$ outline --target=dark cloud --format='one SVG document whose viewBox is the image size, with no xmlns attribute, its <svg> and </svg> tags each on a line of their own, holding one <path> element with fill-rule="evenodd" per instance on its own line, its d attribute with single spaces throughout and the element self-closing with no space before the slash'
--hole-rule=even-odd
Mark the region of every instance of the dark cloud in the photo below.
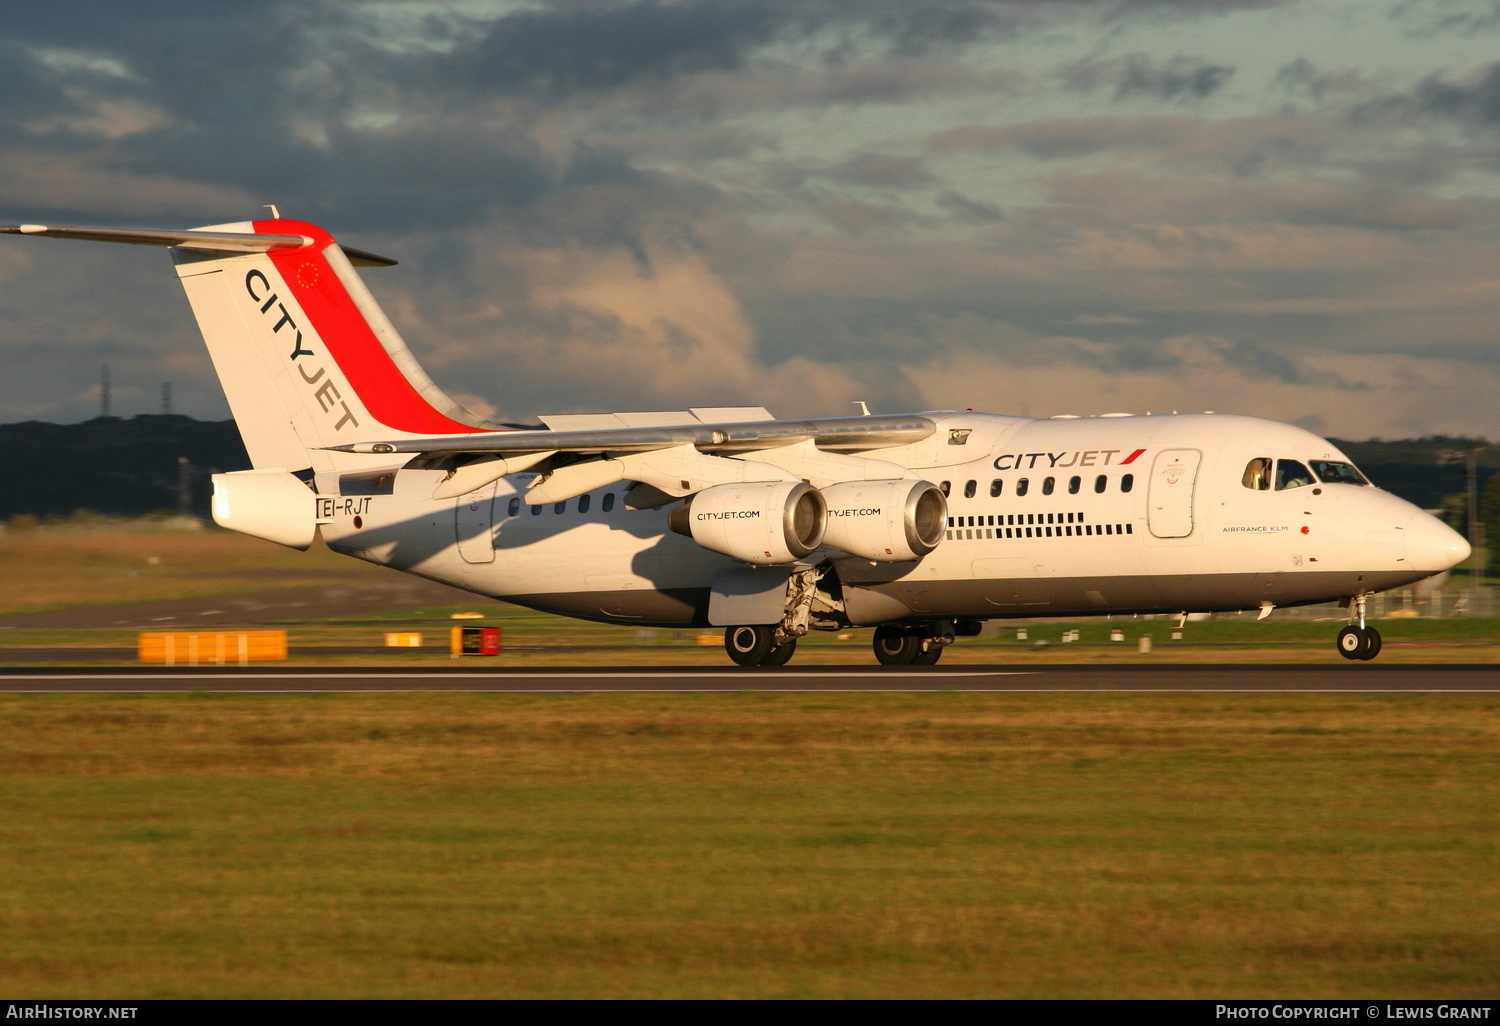
<svg viewBox="0 0 1500 1026">
<path fill-rule="evenodd" d="M 1178 56 L 1161 63 L 1145 54 L 1137 53 L 1120 58 L 1081 62 L 1062 69 L 1061 74 L 1068 87 L 1081 91 L 1112 89 L 1115 100 L 1146 98 L 1168 101 L 1203 99 L 1215 93 L 1227 83 L 1236 70 L 1234 66 L 1209 63 L 1198 57 Z"/>
<path fill-rule="evenodd" d="M 1004 211 L 997 205 L 971 199 L 949 189 L 945 189 L 938 196 L 935 202 L 961 222 L 975 224 L 993 223 L 1005 220 Z"/>
<path fill-rule="evenodd" d="M 1493 126 L 1500 124 L 1500 63 L 1490 65 L 1471 85 L 1456 84 L 1437 78 L 1425 79 L 1416 89 L 1413 100 L 1422 113 L 1438 115 L 1478 125 Z"/>
<path fill-rule="evenodd" d="M 888 34 L 895 52 L 908 56 L 925 53 L 936 47 L 971 44 L 998 35 L 1009 35 L 1037 13 L 1023 5 L 1004 5 L 993 3 L 924 3 L 905 5 L 875 19 L 873 25 L 876 31 Z"/>
<path fill-rule="evenodd" d="M 1199 121 L 1176 116 L 1131 117 L 1110 117 L 1049 119 L 1002 127 L 967 125 L 943 130 L 930 136 L 927 143 L 936 153 L 989 152 L 1013 148 L 1039 160 L 1066 160 L 1114 149 L 1132 149 L 1165 152 L 1203 129 Z"/>
<path fill-rule="evenodd" d="M 1472 36 L 1495 31 L 1500 25 L 1500 0 L 1401 0 L 1390 9 L 1390 16 L 1405 27 L 1406 34 L 1416 37 L 1428 37 L 1442 35 Z"/>
<path fill-rule="evenodd" d="M 468 80 L 484 89 L 555 99 L 579 93 L 612 90 L 643 79 L 658 80 L 705 71 L 732 71 L 742 66 L 747 51 L 772 39 L 788 12 L 779 5 L 713 0 L 701 3 L 669 4 L 649 0 L 620 6 L 524 11 L 497 19 L 477 42 L 442 61 L 455 61 L 469 71 Z"/>
<path fill-rule="evenodd" d="M 1355 92 L 1368 87 L 1366 80 L 1357 70 L 1347 69 L 1337 72 L 1326 72 L 1303 55 L 1295 60 L 1281 67 L 1272 80 L 1272 87 L 1284 91 L 1289 97 L 1309 100 L 1315 103 L 1321 103 L 1331 94 Z"/>
<path fill-rule="evenodd" d="M 1500 126 L 1500 61 L 1472 70 L 1468 74 L 1455 77 L 1445 74 L 1429 75 L 1405 92 L 1385 95 L 1351 106 L 1348 111 L 1348 122 L 1366 131 L 1373 131 L 1388 125 L 1416 126 L 1426 123 L 1451 123 L 1478 129 L 1494 129 Z M 1493 155 L 1488 153 L 1488 163 L 1493 164 Z"/>
<path fill-rule="evenodd" d="M 859 185 L 887 188 L 907 188 L 934 183 L 936 179 L 926 168 L 920 158 L 878 153 L 867 153 L 858 155 L 822 172 L 827 177 Z"/>
</svg>

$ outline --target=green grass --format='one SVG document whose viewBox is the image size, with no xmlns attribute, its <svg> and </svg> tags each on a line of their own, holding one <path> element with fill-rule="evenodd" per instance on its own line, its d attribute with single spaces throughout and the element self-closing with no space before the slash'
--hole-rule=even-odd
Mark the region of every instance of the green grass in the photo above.
<svg viewBox="0 0 1500 1026">
<path fill-rule="evenodd" d="M 13 696 L 0 699 L 0 977 L 11 991 L 37 997 L 504 996 L 1493 997 L 1500 985 L 1500 708 L 1491 696 L 911 695 L 441 696 Z"/>
<path fill-rule="evenodd" d="M 318 542 L 309 552 L 299 552 L 268 542 L 214 528 L 197 531 L 169 530 L 145 520 L 128 529 L 113 525 L 96 528 L 48 528 L 0 533 L 0 614 L 42 612 L 89 604 L 119 604 L 226 595 L 359 580 L 382 572 L 380 568 L 338 555 Z"/>
</svg>

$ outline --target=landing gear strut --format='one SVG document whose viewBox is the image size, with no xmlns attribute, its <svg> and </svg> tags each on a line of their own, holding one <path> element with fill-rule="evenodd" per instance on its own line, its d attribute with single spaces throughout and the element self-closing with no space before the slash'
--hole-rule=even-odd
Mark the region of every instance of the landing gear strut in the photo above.
<svg viewBox="0 0 1500 1026">
<path fill-rule="evenodd" d="M 739 665 L 772 667 L 785 665 L 795 653 L 798 638 L 806 635 L 814 618 L 814 604 L 819 598 L 817 584 L 826 571 L 813 566 L 791 574 L 788 579 L 784 615 L 779 623 L 728 627 L 725 631 L 725 649 L 732 660 Z"/>
<path fill-rule="evenodd" d="M 782 666 L 790 660 L 796 648 L 796 639 L 792 638 L 783 644 L 776 645 L 776 627 L 767 625 L 728 627 L 725 632 L 725 648 L 731 659 L 740 666 Z"/>
<path fill-rule="evenodd" d="M 1381 636 L 1377 629 L 1365 624 L 1365 595 L 1356 595 L 1351 600 L 1351 619 L 1356 621 L 1341 629 L 1336 638 L 1336 646 L 1341 656 L 1351 660 L 1373 660 L 1379 653 L 1382 646 Z"/>
</svg>

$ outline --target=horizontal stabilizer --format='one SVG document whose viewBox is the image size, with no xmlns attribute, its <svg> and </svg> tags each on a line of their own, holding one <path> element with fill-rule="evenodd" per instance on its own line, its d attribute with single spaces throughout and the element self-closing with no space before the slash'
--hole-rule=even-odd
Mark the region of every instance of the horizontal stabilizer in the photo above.
<svg viewBox="0 0 1500 1026">
<path fill-rule="evenodd" d="M 42 236 L 56 238 L 165 247 L 211 252 L 239 253 L 280 252 L 314 246 L 315 240 L 307 236 L 189 230 L 129 229 L 22 224 L 18 225 L 0 225 L 0 233 Z M 351 263 L 361 266 L 393 266 L 397 261 L 345 247 L 341 247 Z"/>
</svg>

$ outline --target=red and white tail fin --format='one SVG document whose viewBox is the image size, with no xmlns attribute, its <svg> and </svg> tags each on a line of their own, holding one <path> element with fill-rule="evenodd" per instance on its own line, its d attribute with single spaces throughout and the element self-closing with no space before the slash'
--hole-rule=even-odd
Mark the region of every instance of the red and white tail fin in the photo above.
<svg viewBox="0 0 1500 1026">
<path fill-rule="evenodd" d="M 324 448 L 372 438 L 422 437 L 487 431 L 495 428 L 467 411 L 428 378 L 367 289 L 351 262 L 380 266 L 395 262 L 354 250 L 345 251 L 325 230 L 300 220 L 278 219 L 212 226 L 189 231 L 92 228 L 19 225 L 0 227 L 0 232 L 168 247 L 254 467 L 294 471 L 339 469 L 351 460 Z"/>
<path fill-rule="evenodd" d="M 306 238 L 302 246 L 273 246 L 259 252 L 235 253 L 173 247 L 172 257 L 254 466 L 290 469 L 329 468 L 338 458 L 323 452 L 325 447 L 377 436 L 414 437 L 484 431 L 491 427 L 472 415 L 429 379 L 367 289 L 345 252 L 325 230 L 306 222 L 280 219 L 208 227 L 202 232 Z M 364 263 L 389 263 L 358 253 Z"/>
</svg>

